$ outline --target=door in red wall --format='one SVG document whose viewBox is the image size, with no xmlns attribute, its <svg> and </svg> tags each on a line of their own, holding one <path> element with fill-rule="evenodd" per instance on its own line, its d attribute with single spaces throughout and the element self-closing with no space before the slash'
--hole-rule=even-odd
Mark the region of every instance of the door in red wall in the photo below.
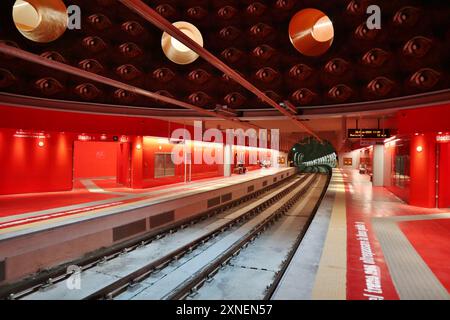
<svg viewBox="0 0 450 320">
<path fill-rule="evenodd" d="M 98 178 L 103 177 L 113 179 L 115 180 L 117 175 L 117 156 L 119 143 L 117 142 L 78 141 L 74 141 L 74 179 L 89 178 Z"/>
<path fill-rule="evenodd" d="M 450 143 L 438 143 L 439 149 L 439 183 L 438 187 L 439 207 L 442 208 L 450 208 Z"/>
</svg>

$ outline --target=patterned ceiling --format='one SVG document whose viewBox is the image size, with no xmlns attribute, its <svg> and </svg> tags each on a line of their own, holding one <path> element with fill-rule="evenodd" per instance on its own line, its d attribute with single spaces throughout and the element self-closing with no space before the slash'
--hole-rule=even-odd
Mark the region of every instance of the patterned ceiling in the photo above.
<svg viewBox="0 0 450 320">
<path fill-rule="evenodd" d="M 236 70 L 276 101 L 281 102 L 288 99 L 296 106 L 327 105 L 378 100 L 440 90 L 449 88 L 450 40 L 450 7 L 448 1 L 382 0 L 369 2 L 380 5 L 382 12 L 382 30 L 368 30 L 365 23 L 368 16 L 365 12 L 369 0 L 279 0 L 275 1 L 225 0 L 163 0 L 145 2 L 170 21 L 187 21 L 197 26 L 203 35 L 204 47 Z M 14 0 L 2 0 L 0 4 L 0 41 L 46 57 L 208 109 L 223 105 L 236 109 L 272 108 L 200 58 L 188 65 L 177 65 L 166 58 L 161 49 L 161 31 L 115 0 L 81 0 L 65 1 L 66 5 L 78 4 L 82 11 L 82 30 L 67 31 L 60 39 L 47 44 L 35 43 L 26 39 L 16 30 L 10 14 Z M 149 107 L 175 107 L 109 87 L 0 55 L 0 91 L 30 96 L 87 102 Z M 288 34 L 289 19 L 298 11 L 310 7 L 326 12 L 333 22 L 336 34 L 331 49 L 321 57 L 305 57 L 292 47 Z"/>
</svg>

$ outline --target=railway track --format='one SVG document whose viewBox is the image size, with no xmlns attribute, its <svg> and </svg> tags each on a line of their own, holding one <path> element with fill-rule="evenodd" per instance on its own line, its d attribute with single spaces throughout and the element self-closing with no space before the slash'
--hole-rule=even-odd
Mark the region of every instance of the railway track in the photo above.
<svg viewBox="0 0 450 320">
<path fill-rule="evenodd" d="M 269 208 L 257 223 L 248 226 L 243 233 L 246 234 L 213 260 L 197 273 L 188 281 L 182 284 L 178 287 L 169 295 L 164 298 L 170 299 L 187 299 L 191 294 L 196 294 L 200 287 L 208 281 L 212 280 L 221 269 L 225 267 L 230 261 L 244 250 L 264 232 L 269 229 L 288 212 L 309 189 L 317 181 L 318 175 L 312 175 L 310 180 L 290 191 L 280 202 Z"/>
<path fill-rule="evenodd" d="M 320 175 L 305 192 L 298 201 L 260 235 L 231 258 L 226 265 L 221 267 L 217 273 L 210 277 L 196 290 L 192 290 L 190 294 L 183 298 L 191 300 L 203 300 L 207 299 L 222 300 L 254 300 L 270 300 L 292 258 L 301 242 L 320 203 L 328 182 L 328 175 Z"/>
<path fill-rule="evenodd" d="M 130 243 L 126 243 L 116 248 L 111 248 L 108 252 L 79 261 L 72 263 L 72 265 L 78 265 L 81 272 L 82 277 L 98 266 L 106 264 L 119 258 L 128 253 L 134 252 L 136 249 L 145 248 L 148 244 L 160 242 L 169 237 L 166 236 L 182 232 L 183 230 L 197 226 L 202 226 L 206 220 L 222 214 L 231 210 L 235 211 L 245 206 L 250 202 L 254 202 L 260 199 L 266 199 L 258 205 L 267 205 L 266 201 L 270 201 L 270 195 L 276 193 L 278 189 L 283 188 L 283 182 L 280 181 L 263 189 L 236 200 L 226 205 L 214 209 L 204 213 L 194 218 L 168 227 L 158 233 L 147 235 Z M 43 275 L 4 289 L 0 293 L 1 297 L 9 299 L 20 299 L 29 297 L 36 293 L 41 293 L 59 285 L 73 275 L 70 273 L 65 272 L 65 265 L 61 272 L 57 270 L 53 273 Z M 288 178 L 288 182 L 295 178 Z M 85 283 L 92 280 L 88 279 Z M 299 179 L 305 179 L 304 176 Z M 173 254 L 176 257 L 178 253 Z"/>
<path fill-rule="evenodd" d="M 168 254 L 160 259 L 150 263 L 130 274 L 90 295 L 87 299 L 110 299 L 115 297 L 129 288 L 135 289 L 137 284 L 141 282 L 155 272 L 165 274 L 170 272 L 166 269 L 174 268 L 170 264 L 178 261 L 183 257 L 189 259 L 188 263 L 191 263 L 193 259 L 202 260 L 201 254 L 222 240 L 226 234 L 242 225 L 247 221 L 251 221 L 255 216 L 259 215 L 276 202 L 285 196 L 289 191 L 310 178 L 310 177 L 297 179 L 278 190 L 234 212 L 228 216 L 210 231 L 200 237 Z M 177 297 L 162 295 L 163 290 L 155 289 L 157 292 L 157 296 L 152 299 L 177 299 Z M 171 285 L 165 285 L 167 279 L 172 283 L 174 282 L 166 276 L 161 285 L 165 290 Z M 185 266 L 186 269 L 192 270 L 189 266 Z M 197 255 L 196 249 L 202 253 Z"/>
<path fill-rule="evenodd" d="M 184 223 L 113 253 L 81 265 L 77 275 L 83 288 L 77 290 L 68 290 L 66 280 L 75 274 L 62 274 L 55 278 L 50 278 L 40 283 L 8 295 L 9 299 L 123 299 L 180 299 L 187 298 L 216 273 L 244 248 L 292 207 L 316 180 L 318 175 L 312 174 L 293 178 L 283 184 L 279 184 L 240 199 L 225 207 L 218 208 L 194 220 Z M 209 259 L 203 257 L 216 251 L 216 256 Z M 190 238 L 182 237 L 189 232 Z M 186 269 L 190 270 L 192 274 L 186 274 Z M 153 290 L 159 293 L 152 296 Z M 164 286 L 165 290 L 157 289 Z"/>
<path fill-rule="evenodd" d="M 142 247 L 151 242 L 161 239 L 178 231 L 183 230 L 189 227 L 196 226 L 209 219 L 231 210 L 236 210 L 274 190 L 293 179 L 294 175 L 287 179 L 279 181 L 259 190 L 225 204 L 180 221 L 176 223 L 156 229 L 151 232 L 144 235 L 107 248 L 99 250 L 84 257 L 41 272 L 16 283 L 5 285 L 0 287 L 0 299 L 20 299 L 37 291 L 45 289 L 54 285 L 71 277 L 73 272 L 66 271 L 76 265 L 78 270 L 84 271 L 89 270 L 94 267 L 112 260 L 126 253 Z"/>
</svg>

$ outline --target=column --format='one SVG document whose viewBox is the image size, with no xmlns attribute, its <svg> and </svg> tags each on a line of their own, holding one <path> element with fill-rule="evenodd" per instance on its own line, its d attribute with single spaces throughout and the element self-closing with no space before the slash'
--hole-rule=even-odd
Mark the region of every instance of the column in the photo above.
<svg viewBox="0 0 450 320">
<path fill-rule="evenodd" d="M 231 171 L 232 153 L 232 145 L 228 144 L 225 144 L 224 147 L 223 158 L 224 156 L 224 170 L 223 170 L 225 178 L 226 177 L 231 176 Z"/>
<path fill-rule="evenodd" d="M 373 151 L 373 186 L 383 186 L 384 180 L 384 144 L 382 145 L 375 145 Z"/>
</svg>

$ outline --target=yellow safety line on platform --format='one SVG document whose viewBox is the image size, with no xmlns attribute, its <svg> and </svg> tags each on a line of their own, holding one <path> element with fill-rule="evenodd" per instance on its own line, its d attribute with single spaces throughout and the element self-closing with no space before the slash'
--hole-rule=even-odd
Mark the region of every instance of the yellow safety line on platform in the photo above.
<svg viewBox="0 0 450 320">
<path fill-rule="evenodd" d="M 335 198 L 326 239 L 321 258 L 312 294 L 312 299 L 317 300 L 346 300 L 346 283 L 347 261 L 347 234 L 346 215 L 345 188 L 343 176 L 340 170 L 334 169 L 333 176 L 328 189 L 335 192 Z"/>
</svg>

